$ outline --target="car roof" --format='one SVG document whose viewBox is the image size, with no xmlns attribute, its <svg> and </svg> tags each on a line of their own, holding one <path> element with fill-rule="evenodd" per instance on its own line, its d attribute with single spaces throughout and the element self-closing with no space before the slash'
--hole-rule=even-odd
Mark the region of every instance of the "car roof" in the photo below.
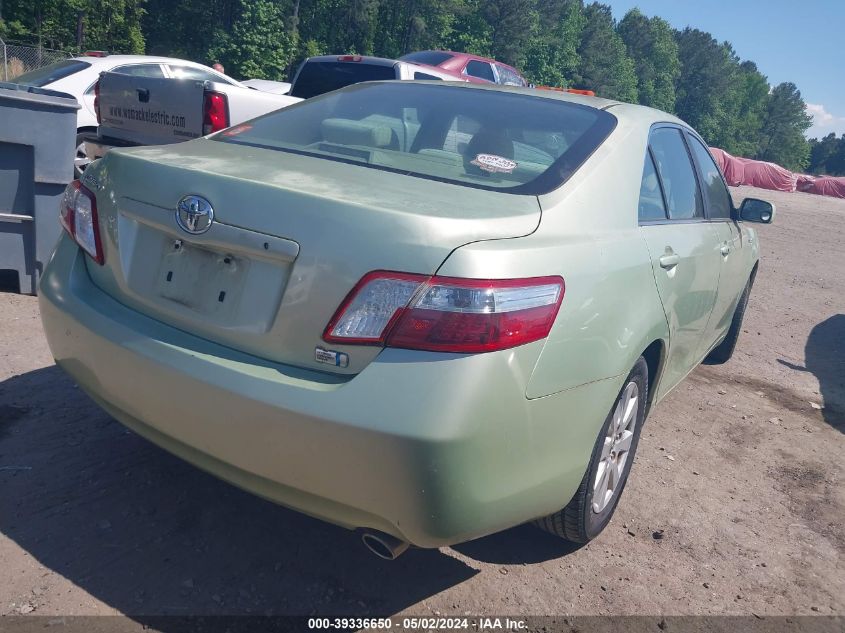
<svg viewBox="0 0 845 633">
<path fill-rule="evenodd" d="M 576 103 L 599 109 L 605 109 L 620 104 L 621 102 L 605 98 L 588 96 L 559 91 L 542 90 L 534 88 L 490 83 L 476 84 L 458 81 L 450 82 L 436 82 L 420 81 L 419 83 L 430 83 L 436 85 L 444 85 L 455 86 L 470 89 L 484 90 L 523 94 L 527 96 Z"/>
<path fill-rule="evenodd" d="M 182 59 L 158 56 L 142 55 L 117 55 L 95 56 L 88 56 L 83 55 L 70 58 L 72 59 L 86 62 L 95 67 L 104 66 L 112 66 L 123 63 L 173 63 L 186 64 L 194 66 L 205 66 L 196 62 Z"/>
<path fill-rule="evenodd" d="M 343 58 L 355 57 L 355 61 L 350 60 L 346 63 L 364 63 L 381 66 L 394 66 L 398 60 L 372 56 L 353 55 L 330 55 L 316 56 L 306 59 L 306 63 L 313 62 L 334 62 L 343 61 Z"/>
<path fill-rule="evenodd" d="M 676 124 L 687 128 L 692 129 L 686 122 L 671 114 L 650 107 L 594 96 L 584 95 L 560 91 L 542 90 L 536 88 L 494 84 L 493 83 L 477 84 L 458 81 L 416 81 L 412 83 L 440 86 L 452 86 L 470 90 L 481 90 L 521 94 L 532 97 L 567 102 L 602 110 L 607 110 L 618 119 L 623 120 L 627 123 L 636 123 L 651 124 L 663 122 Z"/>
<path fill-rule="evenodd" d="M 500 65 L 515 71 L 521 76 L 522 74 L 519 70 L 512 66 L 499 60 L 470 53 L 436 49 L 428 49 L 430 50 L 418 51 L 414 51 L 421 53 L 444 53 L 452 56 L 450 59 L 443 62 L 445 65 L 450 60 L 454 61 L 475 60 Z"/>
</svg>

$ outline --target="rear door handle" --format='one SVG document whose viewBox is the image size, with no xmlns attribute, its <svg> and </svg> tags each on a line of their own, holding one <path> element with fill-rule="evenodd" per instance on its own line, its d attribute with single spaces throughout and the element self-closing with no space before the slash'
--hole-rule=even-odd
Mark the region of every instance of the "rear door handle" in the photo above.
<svg viewBox="0 0 845 633">
<path fill-rule="evenodd" d="M 730 245 L 727 242 L 722 244 L 720 251 L 723 256 L 726 256 L 730 254 L 732 250 Z"/>
<path fill-rule="evenodd" d="M 671 269 L 675 267 L 679 264 L 680 260 L 680 256 L 674 252 L 669 254 L 665 254 L 659 258 L 659 262 L 661 267 L 665 269 Z"/>
</svg>

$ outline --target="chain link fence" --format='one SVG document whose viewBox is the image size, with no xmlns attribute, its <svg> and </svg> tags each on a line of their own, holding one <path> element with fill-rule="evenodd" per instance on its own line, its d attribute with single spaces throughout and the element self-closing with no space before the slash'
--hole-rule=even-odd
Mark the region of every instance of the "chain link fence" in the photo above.
<svg viewBox="0 0 845 633">
<path fill-rule="evenodd" d="M 69 57 L 67 53 L 38 46 L 32 46 L 9 44 L 0 39 L 0 81 L 12 81 L 19 75 Z"/>
</svg>

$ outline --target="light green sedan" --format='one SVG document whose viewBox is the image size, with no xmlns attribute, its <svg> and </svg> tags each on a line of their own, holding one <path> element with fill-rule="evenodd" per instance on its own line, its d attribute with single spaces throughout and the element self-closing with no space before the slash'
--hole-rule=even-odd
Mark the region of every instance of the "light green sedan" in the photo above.
<svg viewBox="0 0 845 633">
<path fill-rule="evenodd" d="M 95 401 L 126 426 L 199 467 L 267 499 L 360 532 L 369 548 L 385 558 L 396 558 L 407 546 L 434 547 L 461 542 L 530 521 L 573 542 L 586 542 L 603 531 L 620 500 L 648 411 L 704 359 L 726 362 L 735 346 L 758 261 L 758 236 L 745 222 L 771 222 L 773 205 L 749 198 L 736 210 L 721 176 L 701 138 L 682 121 L 660 111 L 598 98 L 518 88 L 427 82 L 377 82 L 347 87 L 193 142 L 112 151 L 68 188 L 60 215 L 66 231 L 43 275 L 39 296 L 43 323 L 54 358 Z"/>
</svg>

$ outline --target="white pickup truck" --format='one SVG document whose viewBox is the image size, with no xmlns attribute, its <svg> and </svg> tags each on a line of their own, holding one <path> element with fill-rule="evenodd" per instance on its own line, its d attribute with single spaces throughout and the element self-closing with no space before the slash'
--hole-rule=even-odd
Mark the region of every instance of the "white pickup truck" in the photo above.
<svg viewBox="0 0 845 633">
<path fill-rule="evenodd" d="M 88 133 L 84 139 L 87 156 L 93 159 L 102 157 L 112 147 L 170 144 L 197 138 L 301 101 L 300 98 L 260 91 L 250 87 L 206 80 L 134 76 L 117 72 L 103 72 L 95 88 L 95 104 L 99 125 L 96 134 Z"/>
</svg>

